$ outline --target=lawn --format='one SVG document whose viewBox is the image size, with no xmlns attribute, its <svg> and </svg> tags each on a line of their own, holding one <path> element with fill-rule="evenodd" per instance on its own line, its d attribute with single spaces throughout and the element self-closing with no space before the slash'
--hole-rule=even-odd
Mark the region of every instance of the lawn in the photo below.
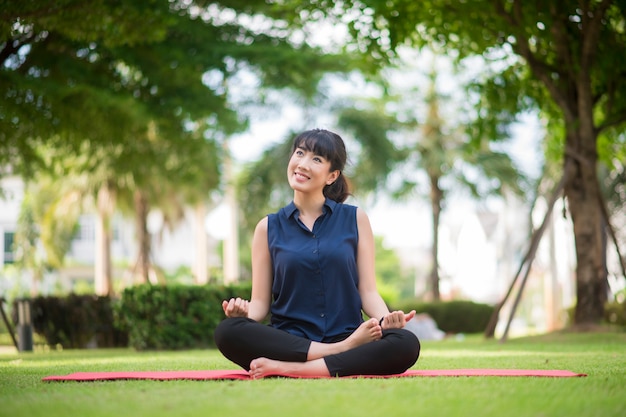
<svg viewBox="0 0 626 417">
<path fill-rule="evenodd" d="M 416 369 L 489 368 L 560 369 L 589 374 L 579 378 L 495 377 L 427 377 L 392 379 L 342 379 L 298 380 L 279 378 L 251 381 L 162 381 L 42 382 L 41 377 L 83 371 L 107 371 L 237 369 L 214 350 L 202 350 L 171 352 L 136 352 L 132 350 L 101 350 L 45 351 L 40 347 L 33 353 L 0 353 L 0 416 L 64 416 L 151 416 L 214 416 L 227 417 L 250 416 L 260 417 L 305 416 L 427 416 L 464 417 L 507 416 L 622 417 L 626 415 L 626 332 L 576 334 L 562 333 L 510 340 L 504 344 L 478 336 L 434 342 L 424 342 Z"/>
</svg>

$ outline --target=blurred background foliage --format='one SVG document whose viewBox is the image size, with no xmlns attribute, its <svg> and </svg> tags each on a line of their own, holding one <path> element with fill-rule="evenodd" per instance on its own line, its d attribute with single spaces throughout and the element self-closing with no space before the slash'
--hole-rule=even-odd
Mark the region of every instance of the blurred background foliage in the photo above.
<svg viewBox="0 0 626 417">
<path fill-rule="evenodd" d="M 614 225 L 623 242 L 624 177 L 626 156 L 626 39 L 624 35 L 625 1 L 564 1 L 556 5 L 516 1 L 427 2 L 361 0 L 340 2 L 287 0 L 272 2 L 184 0 L 129 2 L 66 0 L 23 2 L 0 0 L 0 178 L 16 176 L 24 180 L 26 192 L 15 240 L 18 266 L 38 277 L 62 266 L 80 213 L 90 212 L 98 217 L 100 253 L 94 274 L 108 284 L 95 292 L 112 293 L 111 225 L 116 212 L 134 220 L 138 252 L 129 266 L 138 282 L 147 282 L 159 265 L 153 265 L 147 221 L 150 210 L 159 209 L 167 226 L 175 229 L 186 207 L 215 207 L 234 182 L 241 213 L 239 220 L 241 279 L 249 279 L 249 234 L 259 218 L 287 203 L 291 195 L 283 174 L 293 135 L 317 122 L 345 130 L 351 153 L 350 177 L 360 201 L 374 200 L 383 195 L 396 200 L 417 198 L 430 202 L 433 240 L 426 298 L 439 300 L 438 225 L 447 197 L 458 188 L 482 202 L 492 195 L 518 194 L 531 201 L 547 195 L 566 174 L 564 193 L 576 237 L 577 324 L 601 320 L 608 297 L 606 269 L 595 267 L 607 257 L 607 227 Z M 273 116 L 286 106 L 297 106 L 305 117 L 282 138 L 278 138 L 254 161 L 246 162 L 231 179 L 225 176 L 229 139 L 250 129 L 251 120 Z M 511 138 L 511 126 L 529 112 L 542 122 L 544 162 L 540 178 L 527 178 L 500 145 Z M 426 50 L 454 62 L 455 100 L 442 91 L 436 69 L 420 74 L 403 62 L 403 54 Z M 390 299 L 411 297 L 409 271 L 400 271 L 392 253 L 377 240 L 380 286 Z M 336 90 L 337 81 L 350 82 L 356 79 L 360 88 L 344 95 Z M 598 201 L 606 202 L 606 215 Z"/>
</svg>

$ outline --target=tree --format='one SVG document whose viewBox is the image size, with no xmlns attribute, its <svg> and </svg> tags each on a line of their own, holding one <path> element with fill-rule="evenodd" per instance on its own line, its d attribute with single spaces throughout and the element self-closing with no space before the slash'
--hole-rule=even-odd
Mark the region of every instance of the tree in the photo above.
<svg viewBox="0 0 626 417">
<path fill-rule="evenodd" d="M 106 1 L 71 0 L 31 2 L 8 2 L 0 2 L 0 133 L 0 167 L 9 165 L 26 173 L 43 161 L 37 158 L 36 150 L 38 143 L 79 145 L 82 141 L 125 144 L 135 136 L 145 134 L 150 123 L 154 123 L 162 136 L 174 139 L 192 123 L 207 118 L 230 133 L 245 126 L 229 103 L 228 80 L 244 70 L 257 76 L 264 86 L 297 89 L 311 96 L 324 72 L 345 71 L 351 64 L 348 55 L 328 52 L 296 38 L 294 32 L 302 32 L 303 23 L 299 16 L 286 13 L 273 4 L 263 2 L 249 3 L 232 0 L 221 2 L 198 0 L 187 2 L 164 2 L 159 0 L 113 3 Z M 240 101 L 261 102 L 261 96 L 253 96 L 257 89 L 244 93 Z"/>
<path fill-rule="evenodd" d="M 39 173 L 35 179 L 25 184 L 24 198 L 21 203 L 15 237 L 16 255 L 16 263 L 21 269 L 29 271 L 32 275 L 31 296 L 39 295 L 39 288 L 46 270 L 59 270 L 65 262 L 65 257 L 71 246 L 71 242 L 78 229 L 78 222 L 81 209 L 81 203 L 80 196 L 74 185 L 67 183 L 61 185 L 55 182 L 55 177 L 49 174 Z"/>
<path fill-rule="evenodd" d="M 96 185 L 102 233 L 101 253 L 96 257 L 102 260 L 102 281 L 110 281 L 107 236 L 108 218 L 120 197 L 129 198 L 123 189 L 129 189 L 136 203 L 138 230 L 145 232 L 145 218 L 151 206 L 161 204 L 174 188 L 179 196 L 201 195 L 188 201 L 200 203 L 219 182 L 216 160 L 203 144 L 194 152 L 189 144 L 194 138 L 213 143 L 246 127 L 246 122 L 234 109 L 228 81 L 242 72 L 252 73 L 266 86 L 299 90 L 306 95 L 312 95 L 323 74 L 330 71 L 344 71 L 351 65 L 347 55 L 327 52 L 293 36 L 304 26 L 298 16 L 286 14 L 268 2 L 247 3 L 236 0 L 221 2 L 198 0 L 191 2 L 166 2 L 160 1 L 111 3 L 106 1 L 63 0 L 58 2 L 45 1 L 37 2 L 0 4 L 0 98 L 0 167 L 28 175 L 48 164 L 37 150 L 42 143 L 65 152 L 68 158 L 83 151 L 102 157 L 98 165 L 105 168 Z M 149 261 L 148 234 L 142 233 L 139 260 L 140 274 L 145 277 Z M 240 93 L 238 100 L 260 103 L 257 89 Z"/>
<path fill-rule="evenodd" d="M 1 0 L 0 8 L 0 167 L 24 174 L 31 174 L 46 162 L 38 156 L 37 147 L 43 143 L 76 143 L 83 140 L 122 141 L 126 138 L 124 132 L 132 134 L 137 128 L 132 119 L 137 116 L 127 97 L 115 97 L 106 83 L 95 83 L 92 76 L 104 70 L 96 49 L 99 44 L 114 46 L 126 43 L 151 42 L 161 38 L 167 15 L 145 16 L 141 7 L 129 4 L 119 5 L 99 0 L 93 2 L 70 0 L 30 2 L 18 2 Z M 98 68 L 95 72 L 88 68 Z"/>
<path fill-rule="evenodd" d="M 381 2 L 364 0 L 359 8 L 372 17 L 370 26 L 352 26 L 355 36 L 375 49 L 387 44 L 390 52 L 402 44 L 422 46 L 427 44 L 453 51 L 460 58 L 476 54 L 498 62 L 490 76 L 480 81 L 482 100 L 477 110 L 483 121 L 476 129 L 497 129 L 499 117 L 507 118 L 529 108 L 539 109 L 553 122 L 558 122 L 563 132 L 563 174 L 566 180 L 564 190 L 573 224 L 576 247 L 577 303 L 574 316 L 575 324 L 593 324 L 602 320 L 604 303 L 607 297 L 606 271 L 603 265 L 604 254 L 603 217 L 597 167 L 600 142 L 623 147 L 623 127 L 626 120 L 626 80 L 625 73 L 626 39 L 623 28 L 626 18 L 626 3 L 620 0 L 541 2 L 490 0 L 466 2 L 433 1 L 416 3 L 404 0 Z M 373 31 L 389 33 L 384 41 L 367 36 Z"/>
<path fill-rule="evenodd" d="M 86 179 L 75 190 L 85 196 L 93 196 L 98 215 L 95 274 L 97 292 L 105 294 L 111 292 L 110 223 L 120 192 L 135 184 L 136 177 L 143 168 L 164 162 L 150 158 L 151 148 L 145 144 L 149 125 L 156 120 L 159 129 L 168 133 L 172 145 L 186 136 L 191 118 L 211 115 L 225 126 L 225 121 L 233 112 L 225 106 L 220 93 L 212 90 L 202 83 L 203 68 L 191 59 L 178 63 L 172 55 L 178 48 L 193 48 L 189 43 L 171 41 L 186 22 L 184 12 L 176 20 L 169 12 L 167 3 L 157 2 L 118 5 L 102 2 L 68 1 L 13 4 L 2 9 L 3 19 L 0 48 L 3 65 L 0 77 L 9 80 L 0 107 L 0 138 L 1 157 L 0 165 L 29 176 L 38 169 L 49 169 L 50 162 L 38 152 L 42 142 L 55 151 L 55 160 L 64 159 L 64 174 Z M 211 169 L 211 160 L 204 160 L 206 173 L 216 185 L 216 165 Z M 159 51 L 170 65 L 160 65 L 154 58 Z M 87 155 L 79 164 L 74 164 L 74 155 Z M 178 91 L 182 96 L 172 96 L 168 91 Z M 172 155 L 185 155 L 181 150 Z M 167 54 L 163 44 L 170 46 Z"/>
<path fill-rule="evenodd" d="M 215 140 L 203 137 L 207 130 L 200 128 L 178 142 L 165 140 L 154 133 L 150 135 L 149 153 L 141 152 L 143 156 L 151 158 L 151 163 L 136 168 L 131 172 L 133 186 L 126 190 L 126 205 L 133 208 L 127 211 L 134 213 L 138 245 L 137 258 L 132 271 L 136 282 L 148 283 L 151 272 L 156 275 L 151 256 L 151 245 L 152 237 L 148 230 L 148 213 L 154 208 L 159 210 L 163 216 L 164 225 L 173 230 L 183 218 L 186 207 L 198 207 L 207 203 L 210 193 L 218 188 L 220 178 L 218 145 Z M 197 219 L 199 223 L 195 233 L 206 233 L 203 226 L 203 219 Z M 197 246 L 196 251 L 207 250 Z"/>
<path fill-rule="evenodd" d="M 385 77 L 382 82 L 385 92 L 381 98 L 356 99 L 356 105 L 340 111 L 339 124 L 360 137 L 375 135 L 380 143 L 369 142 L 371 146 L 365 167 L 360 158 L 357 164 L 358 177 L 365 177 L 374 181 L 370 189 L 382 188 L 398 199 L 417 194 L 426 196 L 430 204 L 432 220 L 431 268 L 428 281 L 428 298 L 440 301 L 438 256 L 440 216 L 448 196 L 454 189 L 466 189 L 475 198 L 512 193 L 520 194 L 524 178 L 518 171 L 509 156 L 492 148 L 490 141 L 509 139 L 505 134 L 498 137 L 479 137 L 471 136 L 474 132 L 465 128 L 465 124 L 471 122 L 460 116 L 461 108 L 448 97 L 437 90 L 437 71 L 431 70 L 425 85 L 420 79 L 426 75 L 414 70 L 405 62 L 395 67 L 391 67 L 384 71 Z M 445 115 L 441 115 L 441 107 L 448 110 Z M 371 163 L 371 159 L 377 159 L 377 163 Z"/>
</svg>

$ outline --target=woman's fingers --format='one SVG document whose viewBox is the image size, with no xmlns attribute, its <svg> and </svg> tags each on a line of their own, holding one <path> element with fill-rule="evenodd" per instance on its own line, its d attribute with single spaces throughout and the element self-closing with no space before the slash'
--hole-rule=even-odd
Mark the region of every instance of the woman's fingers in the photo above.
<svg viewBox="0 0 626 417">
<path fill-rule="evenodd" d="M 383 324 L 383 328 L 387 329 L 396 328 L 403 328 L 409 320 L 410 321 L 416 314 L 415 310 L 405 314 L 403 311 L 397 310 L 399 311 L 394 311 L 389 313 L 384 319 Z"/>
<path fill-rule="evenodd" d="M 404 318 L 404 313 L 401 311 L 395 311 L 391 313 L 390 321 L 392 326 L 392 328 L 401 328 L 405 325 Z"/>
<path fill-rule="evenodd" d="M 405 323 L 407 323 L 415 317 L 417 311 L 413 310 L 412 311 L 406 314 L 405 315 Z"/>
<path fill-rule="evenodd" d="M 222 307 L 226 316 L 229 317 L 246 317 L 248 312 L 248 301 L 238 297 L 236 298 L 232 298 L 228 301 L 224 300 L 222 303 Z"/>
</svg>

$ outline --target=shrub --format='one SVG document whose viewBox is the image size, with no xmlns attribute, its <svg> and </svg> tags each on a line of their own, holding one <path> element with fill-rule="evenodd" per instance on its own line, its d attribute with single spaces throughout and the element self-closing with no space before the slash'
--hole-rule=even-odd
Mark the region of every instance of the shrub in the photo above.
<svg viewBox="0 0 626 417">
<path fill-rule="evenodd" d="M 120 302 L 116 305 L 116 325 L 128 332 L 130 345 L 138 350 L 157 349 L 181 349 L 209 347 L 214 345 L 213 336 L 215 327 L 225 317 L 221 306 L 222 300 L 234 297 L 250 298 L 251 288 L 249 284 L 230 286 L 196 286 L 178 285 L 155 286 L 143 284 L 124 289 Z"/>
<path fill-rule="evenodd" d="M 85 348 L 92 342 L 101 347 L 127 346 L 127 336 L 114 327 L 113 311 L 110 298 L 106 296 L 84 295 L 70 294 L 64 297 L 52 296 L 39 296 L 29 300 L 31 308 L 31 318 L 33 331 L 44 338 L 49 346 L 53 347 L 60 345 L 64 348 Z M 17 324 L 17 303 L 22 300 L 15 300 L 13 304 L 12 313 L 13 322 Z"/>
<path fill-rule="evenodd" d="M 445 302 L 434 302 L 428 303 L 415 300 L 407 300 L 392 308 L 405 311 L 416 310 L 417 313 L 425 313 L 431 316 L 437 324 L 438 328 L 447 333 L 479 333 L 484 331 L 494 311 L 494 306 L 461 300 Z"/>
</svg>

